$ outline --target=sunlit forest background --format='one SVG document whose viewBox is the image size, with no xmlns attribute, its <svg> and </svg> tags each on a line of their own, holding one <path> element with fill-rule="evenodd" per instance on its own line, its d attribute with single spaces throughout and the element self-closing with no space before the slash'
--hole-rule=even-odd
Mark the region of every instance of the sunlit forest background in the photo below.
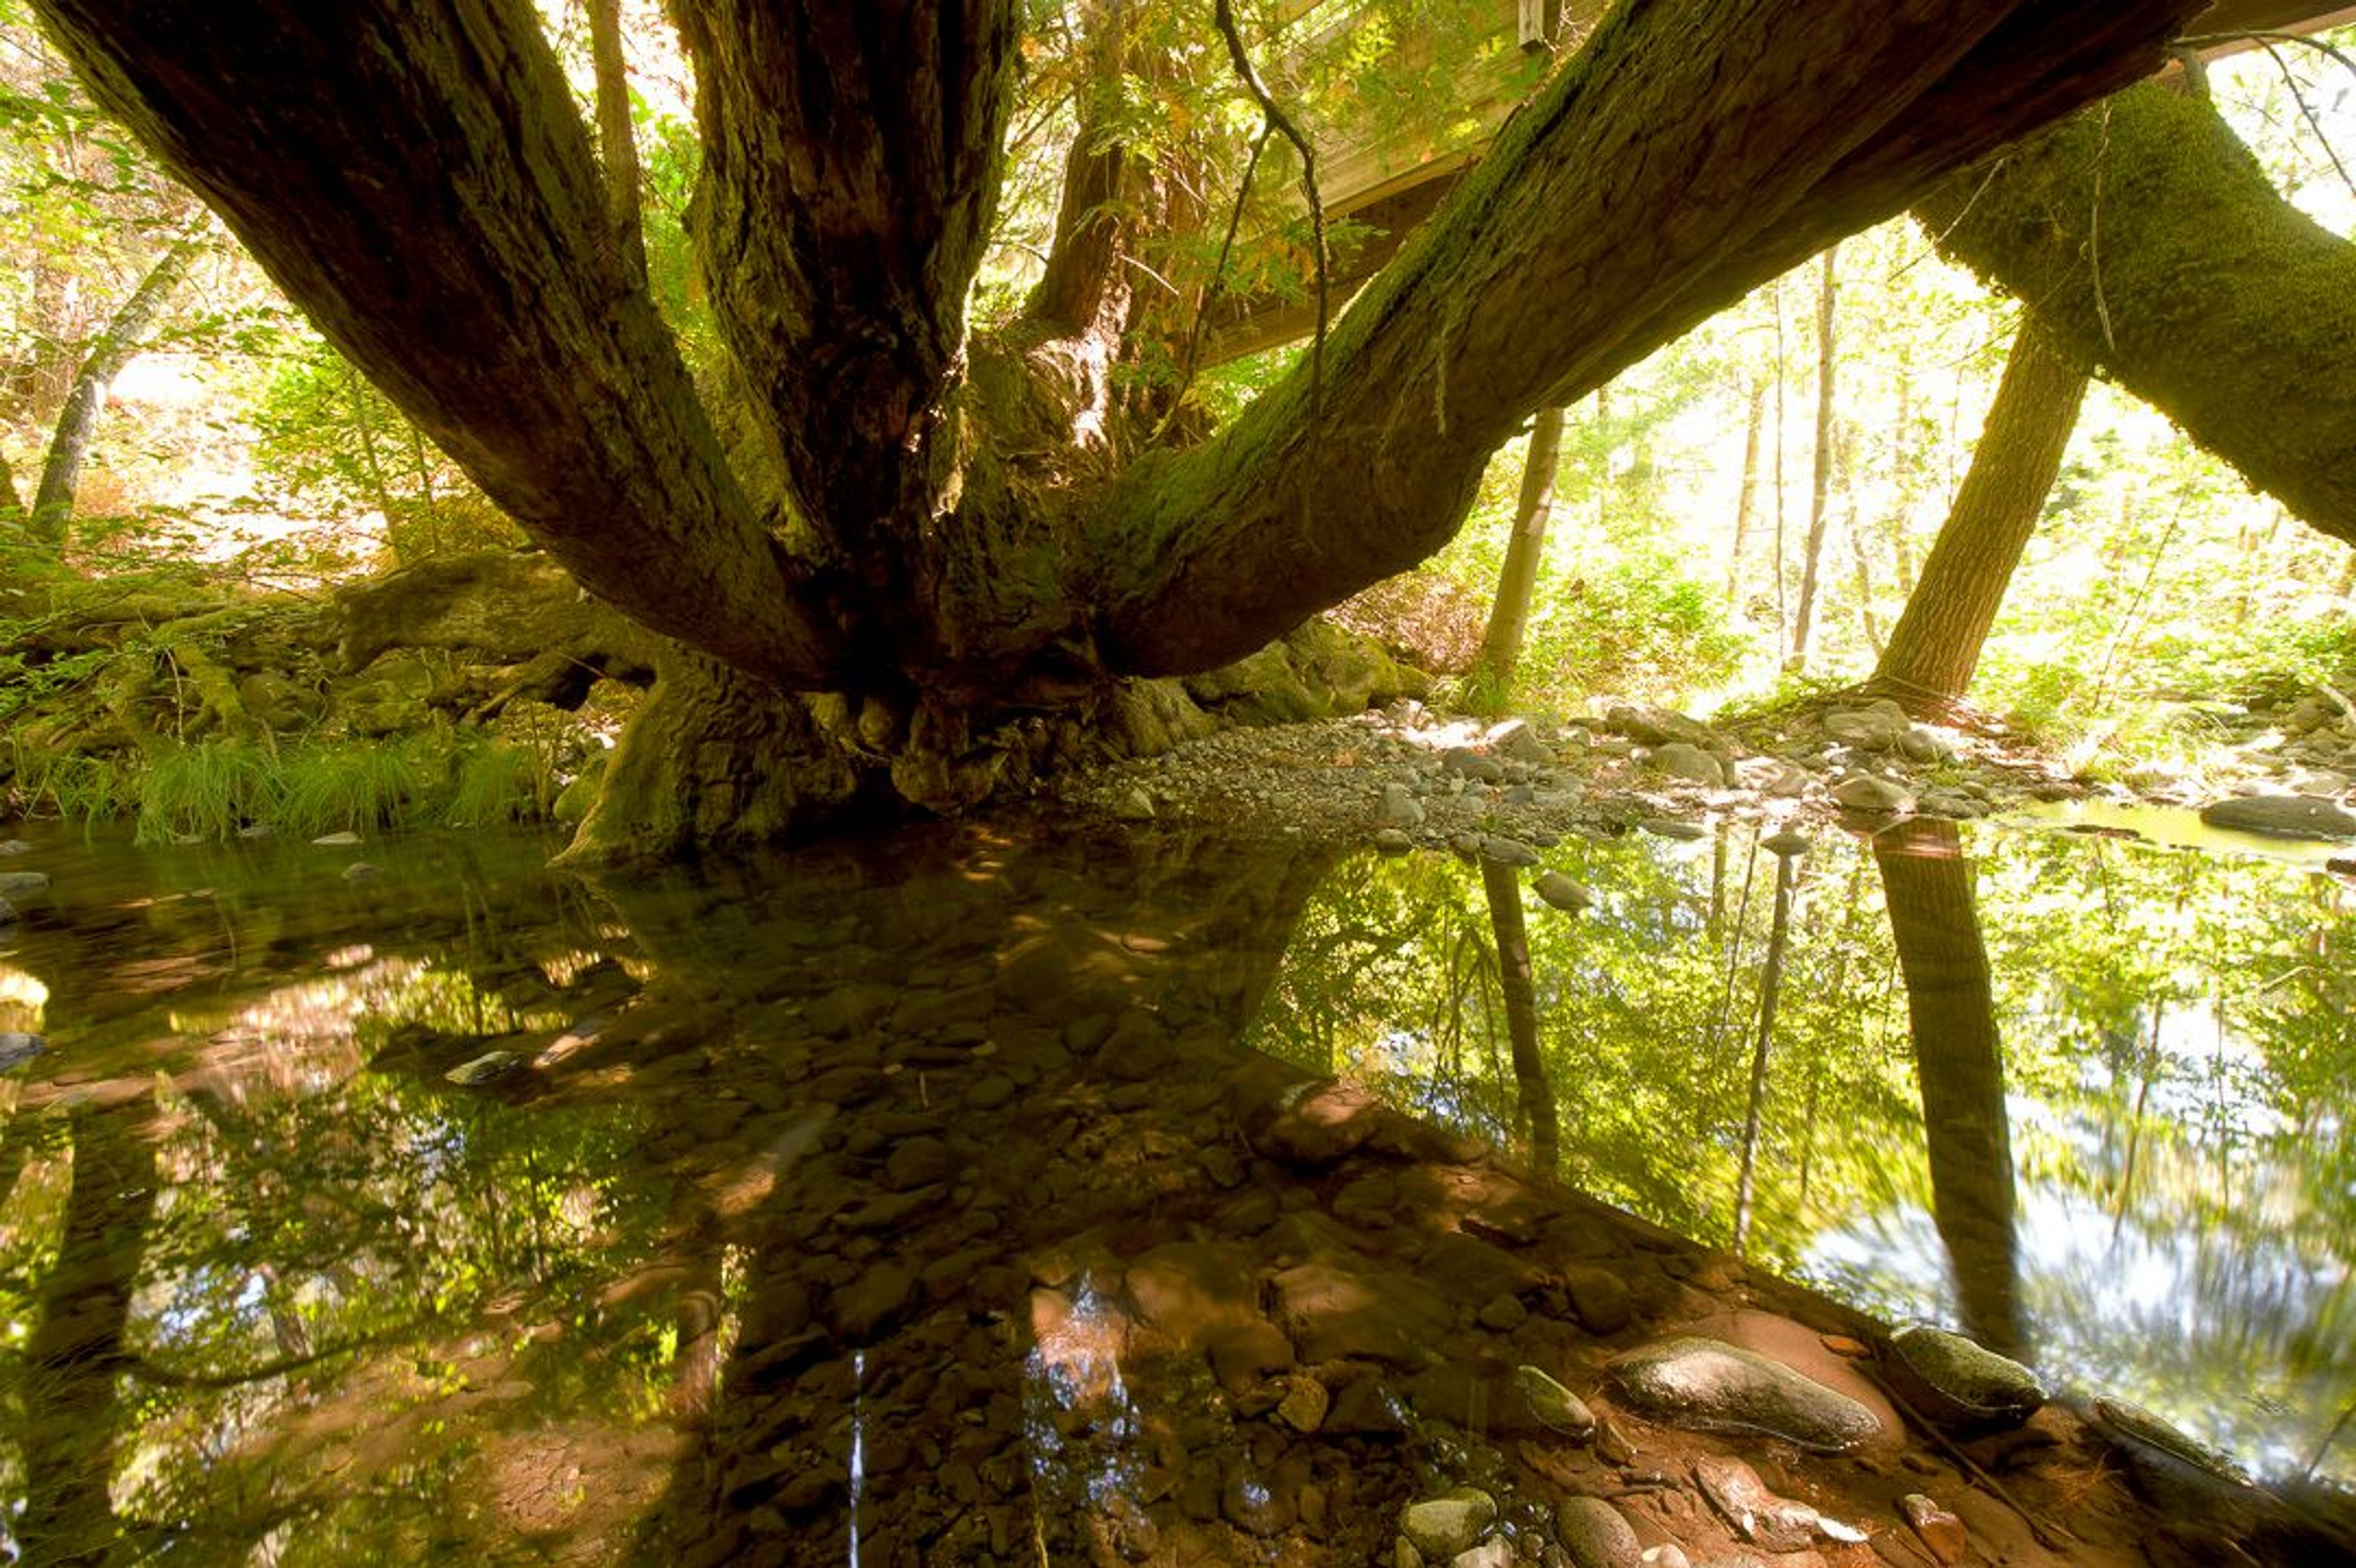
<svg viewBox="0 0 2356 1568">
<path fill-rule="evenodd" d="M 1630 696 L 1709 711 L 1857 679 L 1870 669 L 1967 464 L 2020 310 L 1941 259 L 1922 229 L 1904 219 L 1862 234 L 1747 299 L 1570 410 L 1517 706 L 1558 714 Z M 522 539 L 449 461 L 303 322 L 205 210 L 94 111 L 16 3 L 0 6 L 0 456 L 28 534 L 11 534 L 0 583 L 62 565 L 89 581 L 164 571 L 316 596 L 342 580 Z M 2199 751 L 2217 705 L 2339 681 L 2356 649 L 2348 617 L 2356 556 L 2248 487 L 2133 399 L 2098 381 L 1981 664 L 1972 699 L 2090 776 Z M 2285 192 L 2340 234 L 2356 219 L 2356 74 L 2334 49 L 2272 44 L 2215 62 L 2209 89 Z M 654 284 L 700 375 L 714 374 L 719 349 L 699 294 L 682 222 L 697 165 L 686 70 L 653 5 L 626 10 Z M 1498 453 L 1468 527 L 1440 557 L 1344 608 L 1344 621 L 1388 638 L 1443 677 L 1469 664 L 1495 582 L 1525 456 L 1521 442 Z M 1013 309 L 1050 236 L 1060 148 L 1073 135 L 1067 59 L 1038 49 L 995 251 L 975 302 L 980 317 Z M 1226 266 L 1234 288 L 1307 285 L 1286 180 L 1264 177 Z M 1434 122 L 1430 81 L 1382 79 L 1383 37 L 1316 76 L 1286 84 L 1312 118 L 1346 89 L 1357 112 Z M 1142 125 L 1257 112 L 1208 69 L 1133 105 Z M 1190 374 L 1189 394 L 1215 416 L 1234 410 L 1303 351 L 1299 346 Z M 16 657 L 0 677 L 12 709 L 90 673 L 68 660 L 31 667 Z M 579 12 L 549 14 L 587 105 L 594 83 Z M 1815 603 L 1799 612 L 1814 538 Z M 59 472 L 75 418 L 89 438 Z"/>
</svg>

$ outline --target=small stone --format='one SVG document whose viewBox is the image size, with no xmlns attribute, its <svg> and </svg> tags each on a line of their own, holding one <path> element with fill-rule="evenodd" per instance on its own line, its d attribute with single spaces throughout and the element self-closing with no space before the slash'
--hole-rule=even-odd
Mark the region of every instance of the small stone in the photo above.
<svg viewBox="0 0 2356 1568">
<path fill-rule="evenodd" d="M 1155 804 L 1142 785 L 1131 787 L 1120 795 L 1110 804 L 1110 813 L 1116 820 L 1133 823 L 1155 821 L 1157 814 Z"/>
<path fill-rule="evenodd" d="M 1277 1407 L 1277 1416 L 1295 1431 L 1309 1434 L 1318 1431 L 1330 1409 L 1331 1397 L 1323 1384 L 1313 1377 L 1298 1375 L 1285 1380 L 1285 1393 Z"/>
<path fill-rule="evenodd" d="M 1812 848 L 1812 840 L 1804 834 L 1787 828 L 1762 840 L 1762 847 L 1780 858 L 1791 858 L 1804 854 Z"/>
<path fill-rule="evenodd" d="M 345 869 L 341 875 L 343 880 L 354 881 L 369 880 L 381 874 L 381 868 L 371 862 L 357 861 Z"/>
<path fill-rule="evenodd" d="M 1796 1552 L 1809 1546 L 1819 1519 L 1815 1509 L 1807 1504 L 1777 1496 L 1764 1485 L 1751 1466 L 1737 1458 L 1705 1455 L 1693 1461 L 1695 1478 L 1709 1502 L 1741 1537 L 1776 1553 Z"/>
<path fill-rule="evenodd" d="M 1905 1495 L 1901 1505 L 1908 1523 L 1933 1557 L 1944 1568 L 1961 1562 L 1968 1545 L 1968 1534 L 1961 1520 L 1926 1495 L 1917 1493 Z"/>
<path fill-rule="evenodd" d="M 478 1086 L 508 1077 L 524 1066 L 527 1060 L 523 1053 L 502 1050 L 490 1051 L 451 1069 L 444 1074 L 445 1081 L 460 1086 Z"/>
<path fill-rule="evenodd" d="M 1442 766 L 1448 772 L 1464 778 L 1488 784 L 1501 783 L 1505 776 L 1504 766 L 1498 760 L 1466 747 L 1456 747 L 1442 753 Z"/>
<path fill-rule="evenodd" d="M 1858 774 L 1840 782 L 1829 792 L 1836 803 L 1848 809 L 1877 814 L 1902 814 L 1913 811 L 1914 799 L 1911 793 L 1901 786 L 1871 775 Z"/>
<path fill-rule="evenodd" d="M 2154 1413 L 2128 1402 L 2098 1395 L 2093 1402 L 2093 1411 L 2104 1428 L 2114 1435 L 2145 1449 L 2153 1450 L 2220 1478 L 2244 1486 L 2249 1479 L 2227 1456 L 2192 1438 Z"/>
<path fill-rule="evenodd" d="M 1448 1562 L 1480 1543 L 1495 1523 L 1498 1511 L 1494 1500 L 1485 1492 L 1470 1487 L 1458 1488 L 1446 1496 L 1408 1505 L 1401 1517 L 1401 1533 L 1426 1559 Z"/>
<path fill-rule="evenodd" d="M 1537 877 L 1532 887 L 1541 901 L 1557 909 L 1576 914 L 1595 903 L 1593 893 L 1561 871 L 1549 870 Z"/>
<path fill-rule="evenodd" d="M 955 1166 L 947 1145 L 938 1138 L 919 1136 L 896 1146 L 887 1161 L 884 1171 L 884 1184 L 894 1190 L 906 1191 L 947 1179 Z"/>
<path fill-rule="evenodd" d="M 1526 867 L 1539 864 L 1540 859 L 1537 849 L 1520 839 L 1499 836 L 1490 836 L 1482 840 L 1481 856 L 1492 863 L 1508 867 Z"/>
<path fill-rule="evenodd" d="M 1638 825 L 1643 831 L 1656 837 L 1674 841 L 1695 842 L 1708 837 L 1708 829 L 1701 824 L 1678 819 L 1653 817 L 1643 819 Z"/>
<path fill-rule="evenodd" d="M 1425 809 L 1406 784 L 1395 782 L 1384 784 L 1380 812 L 1381 821 L 1388 827 L 1411 830 L 1422 826 L 1426 816 Z"/>
<path fill-rule="evenodd" d="M 1555 1534 L 1577 1568 L 1640 1568 L 1644 1559 L 1640 1542 L 1629 1522 L 1612 1503 L 1599 1498 L 1575 1497 L 1561 1501 L 1556 1511 Z"/>
<path fill-rule="evenodd" d="M 1726 770 L 1720 760 L 1699 747 L 1685 741 L 1670 741 L 1656 748 L 1648 759 L 1650 767 L 1673 776 L 1717 787 L 1726 784 Z"/>
<path fill-rule="evenodd" d="M 1631 1293 L 1620 1276 L 1602 1268 L 1575 1267 L 1567 1271 L 1563 1280 L 1573 1308 L 1582 1324 L 1590 1332 L 1602 1337 L 1620 1331 L 1633 1320 L 1633 1307 Z"/>
<path fill-rule="evenodd" d="M 341 847 L 359 844 L 361 840 L 357 833 L 346 830 L 331 833 L 315 837 L 311 842 L 315 847 Z"/>
<path fill-rule="evenodd" d="M 1537 1367 L 1526 1365 L 1516 1368 L 1514 1377 L 1515 1389 L 1538 1421 L 1550 1429 L 1582 1442 L 1593 1437 L 1597 1423 L 1591 1411 L 1575 1393 Z"/>
<path fill-rule="evenodd" d="M 1515 1560 L 1511 1543 L 1500 1537 L 1494 1537 L 1469 1550 L 1460 1553 L 1452 1560 L 1450 1568 L 1515 1568 Z"/>
<path fill-rule="evenodd" d="M 0 1031 L 0 1072 L 8 1071 L 31 1060 L 48 1048 L 46 1039 L 40 1034 L 18 1031 Z"/>
<path fill-rule="evenodd" d="M 1373 847 L 1379 852 L 1388 855 L 1403 855 L 1414 848 L 1414 841 L 1408 833 L 1398 827 L 1383 827 L 1376 831 L 1372 837 Z"/>
<path fill-rule="evenodd" d="M 1528 1312 L 1517 1296 L 1510 1294 L 1502 1294 L 1493 1297 L 1482 1307 L 1477 1316 L 1477 1321 L 1483 1327 L 1494 1332 L 1510 1333 L 1523 1325 L 1528 1317 Z"/>
<path fill-rule="evenodd" d="M 1489 732 L 1487 741 L 1493 752 L 1507 759 L 1540 766 L 1550 764 L 1555 760 L 1553 754 L 1531 725 L 1523 720 L 1514 719 L 1502 723 Z"/>
</svg>

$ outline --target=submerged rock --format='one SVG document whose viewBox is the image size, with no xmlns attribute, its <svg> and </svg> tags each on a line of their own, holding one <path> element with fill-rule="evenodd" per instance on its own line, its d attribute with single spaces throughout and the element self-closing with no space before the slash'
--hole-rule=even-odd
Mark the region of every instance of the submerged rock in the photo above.
<svg viewBox="0 0 2356 1568">
<path fill-rule="evenodd" d="M 1483 858 L 1494 863 L 1509 867 L 1525 867 L 1538 864 L 1541 857 L 1534 847 L 1519 839 L 1492 835 L 1483 840 L 1481 850 Z"/>
<path fill-rule="evenodd" d="M 2356 818 L 2331 801 L 2312 795 L 2254 795 L 2221 800 L 2201 808 L 2199 815 L 2205 826 L 2285 837 L 2329 839 L 2356 837 Z"/>
<path fill-rule="evenodd" d="M 1817 1535 L 1847 1542 L 1863 1541 L 1866 1534 L 1855 1528 L 1824 1517 L 1810 1504 L 1780 1496 L 1765 1486 L 1752 1467 L 1738 1458 L 1705 1455 L 1693 1462 L 1696 1479 L 1709 1502 L 1739 1534 L 1774 1553 L 1791 1553 L 1806 1549 Z"/>
<path fill-rule="evenodd" d="M 1751 1430 L 1765 1432 L 1816 1452 L 1839 1453 L 1857 1447 L 1881 1434 L 1880 1419 L 1869 1408 L 1773 1360 L 1717 1339 L 1687 1336 L 1645 1346 L 1612 1362 L 1612 1374 L 1640 1410 L 1671 1424 L 1704 1430 Z"/>
<path fill-rule="evenodd" d="M 2049 1393 L 2032 1371 L 1960 1335 L 1926 1325 L 1909 1325 L 1895 1331 L 1890 1341 L 1894 1353 L 1890 1370 L 1896 1387 L 1923 1415 L 1947 1424 L 2019 1424 L 2044 1404 Z"/>
<path fill-rule="evenodd" d="M 488 1052 L 453 1068 L 444 1074 L 446 1082 L 462 1086 L 478 1086 L 508 1077 L 525 1066 L 526 1059 L 520 1052 L 501 1050 Z"/>
<path fill-rule="evenodd" d="M 1517 1368 L 1513 1375 L 1515 1391 L 1543 1425 L 1581 1442 L 1593 1436 L 1597 1423 L 1591 1411 L 1575 1393 L 1540 1369 L 1527 1364 Z"/>
<path fill-rule="evenodd" d="M 1708 837 L 1708 829 L 1701 824 L 1676 819 L 1653 817 L 1643 819 L 1638 825 L 1642 830 L 1657 837 L 1676 841 L 1699 841 Z"/>
<path fill-rule="evenodd" d="M 50 886 L 50 879 L 47 873 L 33 871 L 0 872 L 0 895 L 21 895 L 44 891 Z"/>
<path fill-rule="evenodd" d="M 0 1031 L 0 1072 L 5 1072 L 27 1061 L 47 1049 L 47 1040 L 38 1034 L 16 1031 Z"/>
<path fill-rule="evenodd" d="M 2241 1485 L 2249 1485 L 2248 1477 L 2226 1456 L 2192 1438 L 2155 1413 L 2131 1403 L 2099 1396 L 2093 1401 L 2093 1411 L 2104 1428 L 2138 1448 L 2160 1454 L 2214 1477 Z"/>
<path fill-rule="evenodd" d="M 1401 1515 L 1400 1532 L 1427 1560 L 1446 1563 L 1477 1545 L 1494 1525 L 1499 1511 L 1493 1497 L 1479 1489 L 1466 1486 L 1440 1498 L 1410 1504 Z"/>
</svg>

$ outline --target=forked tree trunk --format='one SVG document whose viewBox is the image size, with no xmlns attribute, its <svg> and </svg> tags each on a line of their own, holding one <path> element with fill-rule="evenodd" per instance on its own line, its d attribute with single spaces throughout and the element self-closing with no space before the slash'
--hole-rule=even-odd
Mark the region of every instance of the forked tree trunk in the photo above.
<svg viewBox="0 0 2356 1568">
<path fill-rule="evenodd" d="M 1537 580 L 1543 560 L 1566 413 L 1561 404 L 1550 404 L 1538 411 L 1531 432 L 1514 522 L 1483 638 L 1466 683 L 1470 705 L 1475 712 L 1500 712 L 1509 705 L 1526 634 Z"/>
<path fill-rule="evenodd" d="M 2094 363 L 2319 531 L 2356 541 L 2356 379 L 2347 374 L 2348 345 L 2356 342 L 2356 248 L 2289 205 L 2209 102 L 2147 83 L 2117 94 L 1978 169 L 1956 176 L 1914 209 L 1941 247 L 2024 302 L 2075 358 Z"/>
<path fill-rule="evenodd" d="M 1572 400 L 1771 276 L 1921 197 L 1942 173 L 2150 69 L 2197 0 L 2125 8 L 2094 0 L 1847 0 L 1801 6 L 1687 0 L 1615 9 L 1335 328 L 1314 417 L 1304 368 L 1205 444 L 1124 464 L 1074 416 L 1083 390 L 1045 372 L 1030 344 L 970 335 L 964 305 L 990 235 L 1020 48 L 1017 0 L 822 0 L 786 9 L 741 0 L 682 0 L 673 7 L 696 67 L 703 169 L 693 224 L 712 304 L 766 461 L 732 469 L 654 305 L 602 236 L 608 202 L 586 129 L 526 0 L 229 1 L 177 9 L 126 0 L 37 0 L 37 8 L 99 98 L 207 197 L 327 336 L 590 589 L 631 616 L 771 687 L 923 711 L 891 743 L 965 747 L 946 758 L 861 750 L 867 768 L 919 780 L 970 773 L 993 726 L 1006 746 L 1030 714 L 1103 707 L 1120 677 L 1198 672 L 1248 655 L 1319 609 L 1424 558 L 1456 532 L 1491 453 L 1546 400 Z M 681 780 L 729 777 L 726 767 L 681 761 Z"/>
<path fill-rule="evenodd" d="M 2046 334 L 2038 316 L 2024 314 L 1970 466 L 1869 683 L 1921 716 L 1930 717 L 1964 698 L 2010 580 L 2058 474 L 2087 385 L 2088 369 Z"/>
</svg>

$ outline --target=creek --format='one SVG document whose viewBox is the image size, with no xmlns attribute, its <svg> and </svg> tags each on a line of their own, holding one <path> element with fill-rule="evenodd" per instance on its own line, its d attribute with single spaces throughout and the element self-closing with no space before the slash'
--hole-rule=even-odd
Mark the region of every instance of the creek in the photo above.
<svg viewBox="0 0 2356 1568">
<path fill-rule="evenodd" d="M 1936 827 L 1776 854 L 1735 828 L 1698 841 L 1570 839 L 1545 852 L 1588 901 L 1560 912 L 1469 864 L 1183 837 L 953 826 L 626 880 L 552 872 L 544 837 L 479 831 L 330 846 L 259 840 L 137 851 L 119 837 L 29 824 L 0 870 L 47 873 L 0 935 L 0 1028 L 46 1043 L 0 1079 L 0 1546 L 26 1563 L 1179 1562 L 1245 1542 L 1314 1541 L 1339 1562 L 1385 1550 L 1403 1500 L 1484 1467 L 1485 1418 L 1411 1342 L 1494 1333 L 1523 1357 L 1613 1331 L 1505 1250 L 1577 1259 L 1547 1280 L 1609 1275 L 1636 1318 L 1743 1276 L 1530 1192 L 1532 1170 L 1882 1317 L 1961 1327 L 2068 1386 L 2143 1403 L 2261 1474 L 2356 1478 L 2356 1328 L 2351 890 L 2318 870 L 2046 830 Z M 1316 1127 L 1269 1135 L 1304 1076 L 1339 1075 L 1411 1115 L 1320 1147 Z M 1334 1278 L 1398 1281 L 1381 1313 L 1332 1307 Z M 1527 1024 L 1509 1007 L 1506 896 L 1528 957 Z"/>
</svg>

